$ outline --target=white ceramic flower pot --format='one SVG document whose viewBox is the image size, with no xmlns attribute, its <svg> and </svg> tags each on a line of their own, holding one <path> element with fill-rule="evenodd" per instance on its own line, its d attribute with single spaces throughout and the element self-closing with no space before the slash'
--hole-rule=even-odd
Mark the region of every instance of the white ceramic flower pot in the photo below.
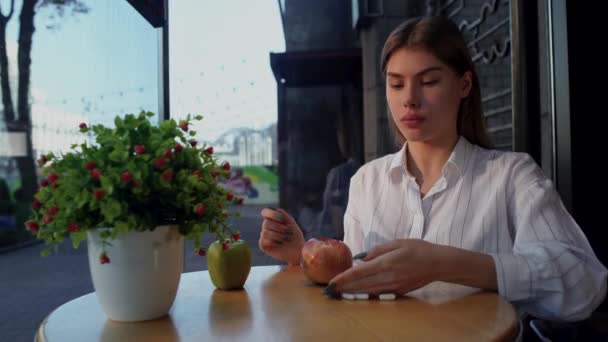
<svg viewBox="0 0 608 342">
<path fill-rule="evenodd" d="M 110 319 L 118 321 L 138 321 L 149 320 L 161 317 L 168 313 L 175 299 L 183 267 L 184 245 L 183 236 L 179 234 L 177 226 L 159 226 L 154 231 L 138 232 L 130 232 L 121 236 L 116 240 L 109 241 L 112 245 L 105 248 L 111 263 L 101 264 L 99 258 L 102 251 L 101 240 L 98 233 L 104 228 L 87 231 L 87 240 L 89 263 L 92 279 L 98 300 L 104 311 Z"/>
</svg>

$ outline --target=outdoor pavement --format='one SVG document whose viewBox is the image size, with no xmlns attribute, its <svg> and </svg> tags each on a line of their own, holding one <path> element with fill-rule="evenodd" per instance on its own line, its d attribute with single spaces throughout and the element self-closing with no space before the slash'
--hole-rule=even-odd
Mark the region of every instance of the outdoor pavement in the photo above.
<svg viewBox="0 0 608 342">
<path fill-rule="evenodd" d="M 45 247 L 41 244 L 36 244 L 6 252 L 0 254 L 0 342 L 9 342 L 32 341 L 41 321 L 58 306 L 73 299 L 94 291 L 90 276 L 88 265 L 86 242 L 82 243 L 79 249 L 74 250 L 68 240 L 57 253 L 45 258 L 41 257 L 40 253 Z M 257 243 L 262 220 L 259 213 L 263 206 L 246 205 L 239 208 L 243 216 L 233 222 L 233 228 L 241 231 L 241 238 L 249 242 L 253 252 L 253 266 L 279 264 L 279 262 L 267 256 L 259 250 Z M 206 258 L 193 254 L 193 243 L 186 242 L 185 272 L 206 270 Z M 209 245 L 213 239 L 209 235 L 202 245 Z"/>
</svg>

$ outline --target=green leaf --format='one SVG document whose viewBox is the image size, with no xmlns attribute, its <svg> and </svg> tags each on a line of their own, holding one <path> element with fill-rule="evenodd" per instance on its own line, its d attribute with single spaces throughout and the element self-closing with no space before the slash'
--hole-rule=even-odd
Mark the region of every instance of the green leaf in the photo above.
<svg viewBox="0 0 608 342">
<path fill-rule="evenodd" d="M 189 133 L 190 136 L 194 137 L 197 133 L 194 131 L 190 130 Z"/>
<path fill-rule="evenodd" d="M 123 121 L 120 116 L 116 116 L 114 121 L 115 125 L 116 128 L 118 129 L 122 127 L 123 125 Z"/>
<path fill-rule="evenodd" d="M 111 232 L 108 230 L 104 230 L 100 232 L 100 236 L 102 239 L 106 239 L 110 237 L 111 236 Z"/>
<path fill-rule="evenodd" d="M 118 163 L 122 163 L 126 162 L 129 156 L 129 153 L 123 148 L 117 148 L 110 153 L 108 157 L 111 161 Z"/>
<path fill-rule="evenodd" d="M 177 125 L 175 121 L 173 120 L 164 120 L 160 125 L 160 129 L 163 134 L 168 134 L 174 131 L 177 127 Z"/>
<path fill-rule="evenodd" d="M 85 240 L 86 238 L 86 232 L 84 231 L 79 231 L 72 233 L 71 236 L 73 248 L 78 248 L 81 242 Z"/>
<path fill-rule="evenodd" d="M 46 257 L 50 255 L 51 252 L 50 249 L 46 248 L 48 249 L 45 249 L 40 253 L 42 257 Z"/>
<path fill-rule="evenodd" d="M 105 221 L 110 223 L 114 221 L 114 219 L 120 215 L 121 213 L 121 206 L 119 202 L 113 199 L 108 199 L 107 201 L 103 201 L 100 206 L 101 211 L 105 219 Z"/>
<path fill-rule="evenodd" d="M 126 233 L 129 231 L 129 224 L 128 224 L 125 222 L 119 221 L 115 223 L 114 228 L 116 236 Z"/>
<path fill-rule="evenodd" d="M 109 177 L 105 176 L 101 176 L 100 178 L 100 182 L 103 190 L 105 191 L 105 195 L 112 195 L 114 191 L 114 187 L 113 183 Z"/>
<path fill-rule="evenodd" d="M 200 121 L 204 118 L 203 117 L 202 115 L 197 115 L 196 117 L 195 115 L 195 120 Z"/>
</svg>

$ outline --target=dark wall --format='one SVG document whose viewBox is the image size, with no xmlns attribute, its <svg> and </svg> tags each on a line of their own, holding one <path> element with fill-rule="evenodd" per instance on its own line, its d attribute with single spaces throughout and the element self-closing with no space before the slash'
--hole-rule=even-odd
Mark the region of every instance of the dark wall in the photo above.
<svg viewBox="0 0 608 342">
<path fill-rule="evenodd" d="M 282 196 L 280 205 L 293 215 L 305 231 L 316 225 L 322 208 L 327 175 L 332 168 L 346 160 L 348 156 L 339 149 L 337 130 L 339 126 L 349 131 L 350 136 L 359 136 L 351 139 L 356 148 L 353 154 L 362 155 L 361 124 L 361 90 L 352 85 L 327 81 L 328 75 L 321 67 L 325 53 L 356 49 L 359 44 L 356 34 L 352 27 L 350 0 L 286 0 L 283 15 L 283 22 L 287 53 L 309 52 L 311 56 L 318 56 L 319 69 L 311 71 L 312 80 L 304 86 L 293 86 L 287 81 L 282 107 L 279 113 L 281 144 L 278 149 L 284 151 L 284 158 L 279 161 L 281 178 L 280 183 Z"/>
<path fill-rule="evenodd" d="M 604 156 L 608 155 L 608 143 L 606 139 L 605 126 L 600 124 L 601 117 L 605 115 L 605 95 L 599 94 L 605 87 L 598 73 L 598 67 L 603 65 L 605 61 L 593 61 L 593 56 L 599 59 L 600 55 L 593 51 L 589 38 L 594 32 L 588 25 L 589 20 L 588 9 L 585 2 L 567 1 L 570 92 L 571 110 L 573 197 L 573 215 L 587 236 L 597 256 L 604 264 L 608 266 L 608 237 L 606 209 L 606 168 L 601 166 L 605 163 Z M 601 311 L 608 311 L 608 305 L 605 299 Z"/>
</svg>

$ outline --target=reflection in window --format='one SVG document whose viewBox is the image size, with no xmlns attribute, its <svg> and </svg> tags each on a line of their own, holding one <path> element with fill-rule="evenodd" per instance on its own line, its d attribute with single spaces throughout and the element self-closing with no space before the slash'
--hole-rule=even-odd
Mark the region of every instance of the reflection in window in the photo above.
<svg viewBox="0 0 608 342">
<path fill-rule="evenodd" d="M 223 184 L 239 196 L 244 196 L 246 204 L 273 205 L 278 202 L 277 147 L 277 92 L 269 61 L 269 52 L 284 51 L 284 40 L 279 7 L 277 0 L 251 1 L 207 1 L 191 0 L 171 2 L 169 10 L 170 34 L 170 63 L 171 115 L 178 119 L 188 114 L 201 114 L 205 119 L 191 127 L 198 134 L 194 137 L 201 144 L 214 147 L 214 153 L 220 161 L 227 161 L 233 166 L 231 178 Z"/>
</svg>

